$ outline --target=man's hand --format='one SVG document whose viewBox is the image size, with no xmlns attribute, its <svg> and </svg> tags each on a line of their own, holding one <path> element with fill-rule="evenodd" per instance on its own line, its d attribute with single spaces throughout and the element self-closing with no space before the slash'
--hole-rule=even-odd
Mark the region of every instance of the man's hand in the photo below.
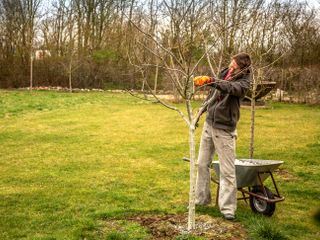
<svg viewBox="0 0 320 240">
<path fill-rule="evenodd" d="M 214 79 L 212 77 L 206 76 L 198 76 L 194 78 L 193 81 L 195 86 L 197 87 L 212 83 L 213 81 L 214 83 Z"/>
</svg>

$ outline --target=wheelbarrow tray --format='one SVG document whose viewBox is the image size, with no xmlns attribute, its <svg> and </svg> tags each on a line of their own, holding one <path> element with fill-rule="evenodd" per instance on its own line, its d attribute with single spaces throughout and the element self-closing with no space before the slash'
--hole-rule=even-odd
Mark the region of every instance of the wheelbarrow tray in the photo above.
<svg viewBox="0 0 320 240">
<path fill-rule="evenodd" d="M 278 168 L 284 161 L 272 160 L 247 159 L 236 159 L 235 162 L 236 171 L 237 187 L 238 188 L 250 187 L 260 185 L 260 182 L 258 176 L 260 176 L 262 182 L 266 180 L 270 176 L 270 172 L 272 172 Z M 219 180 L 220 172 L 219 165 L 219 161 L 213 161 L 213 167 L 215 171 L 217 177 Z"/>
</svg>

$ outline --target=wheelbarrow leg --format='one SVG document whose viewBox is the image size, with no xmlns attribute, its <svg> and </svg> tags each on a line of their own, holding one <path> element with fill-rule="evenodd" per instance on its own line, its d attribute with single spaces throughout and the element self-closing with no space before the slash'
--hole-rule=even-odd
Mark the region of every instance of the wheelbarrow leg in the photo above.
<svg viewBox="0 0 320 240">
<path fill-rule="evenodd" d="M 268 195 L 266 191 L 262 180 L 260 174 L 260 172 L 258 172 L 258 177 L 260 184 L 261 187 L 263 191 L 264 195 L 264 196 L 268 198 Z"/>
<path fill-rule="evenodd" d="M 273 176 L 272 172 L 269 172 L 270 175 L 272 179 L 272 181 L 274 185 L 277 195 L 276 196 L 280 198 L 281 198 L 279 191 Z"/>
<path fill-rule="evenodd" d="M 217 184 L 216 196 L 216 200 L 215 203 L 216 201 L 216 206 L 218 206 L 219 192 L 220 185 L 219 181 L 215 179 L 212 177 L 211 176 L 211 181 L 215 183 L 216 184 Z"/>
<path fill-rule="evenodd" d="M 243 198 L 246 204 L 248 205 L 248 203 L 245 195 L 243 191 L 241 191 Z"/>
</svg>

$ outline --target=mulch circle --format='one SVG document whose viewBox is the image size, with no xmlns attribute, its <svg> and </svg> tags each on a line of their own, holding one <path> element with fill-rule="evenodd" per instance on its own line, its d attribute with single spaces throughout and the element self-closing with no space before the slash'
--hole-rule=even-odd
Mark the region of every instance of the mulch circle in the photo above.
<svg viewBox="0 0 320 240">
<path fill-rule="evenodd" d="M 126 220 L 135 222 L 145 227 L 149 230 L 153 237 L 153 239 L 165 240 L 168 239 L 173 239 L 177 236 L 185 234 L 191 234 L 191 235 L 204 237 L 204 238 L 209 240 L 213 239 L 218 240 L 223 239 L 236 240 L 247 239 L 247 234 L 243 227 L 240 223 L 227 221 L 220 218 L 214 218 L 207 215 L 196 216 L 196 228 L 192 232 L 188 232 L 187 227 L 187 214 L 181 214 L 179 215 L 149 216 L 136 216 L 128 218 Z"/>
</svg>

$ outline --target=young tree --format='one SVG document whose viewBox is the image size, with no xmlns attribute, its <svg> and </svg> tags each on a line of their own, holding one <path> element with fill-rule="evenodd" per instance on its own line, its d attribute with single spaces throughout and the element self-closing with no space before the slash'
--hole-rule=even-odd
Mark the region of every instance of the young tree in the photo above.
<svg viewBox="0 0 320 240">
<path fill-rule="evenodd" d="M 163 11 L 166 15 L 167 28 L 157 30 L 158 34 L 148 31 L 148 25 L 139 25 L 128 17 L 132 24 L 142 35 L 135 35 L 136 52 L 131 53 L 130 62 L 141 72 L 148 91 L 153 97 L 155 102 L 159 103 L 166 107 L 179 113 L 182 118 L 186 123 L 189 129 L 190 171 L 190 178 L 188 226 L 188 230 L 195 229 L 195 190 L 197 170 L 195 140 L 195 131 L 199 118 L 206 108 L 215 99 L 216 93 L 204 103 L 197 112 L 192 103 L 195 93 L 206 86 L 197 89 L 194 85 L 193 80 L 199 66 L 207 60 L 210 66 L 213 65 L 210 60 L 211 51 L 219 52 L 218 41 L 223 42 L 219 34 L 214 35 L 209 31 L 205 16 L 210 6 L 207 1 L 199 1 L 195 0 L 183 1 L 175 0 L 177 1 L 163 1 Z M 172 105 L 157 97 L 154 91 L 149 84 L 145 74 L 146 70 L 151 67 L 153 68 L 158 67 L 162 69 L 185 104 L 185 109 L 184 111 Z M 145 59 L 141 57 L 141 48 L 149 51 L 149 53 L 156 57 L 158 63 L 153 63 L 145 62 Z M 215 75 L 215 68 L 211 66 L 212 74 L 217 82 L 222 81 Z M 229 30 L 230 26 L 226 26 L 224 30 Z M 152 42 L 156 47 L 150 48 Z"/>
</svg>

